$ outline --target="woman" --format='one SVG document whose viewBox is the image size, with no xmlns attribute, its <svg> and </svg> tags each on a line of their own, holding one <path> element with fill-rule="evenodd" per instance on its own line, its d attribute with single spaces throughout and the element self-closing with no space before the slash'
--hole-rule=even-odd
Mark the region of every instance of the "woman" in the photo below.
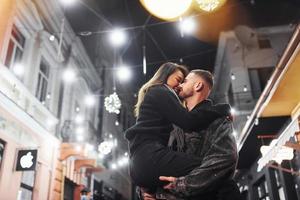
<svg viewBox="0 0 300 200">
<path fill-rule="evenodd" d="M 138 100 L 135 111 L 137 118 L 136 124 L 125 132 L 126 137 L 129 141 L 130 155 L 130 171 L 131 177 L 135 183 L 140 186 L 155 189 L 160 183 L 158 177 L 161 175 L 178 177 L 186 174 L 202 163 L 199 158 L 179 152 L 174 152 L 167 147 L 167 143 L 174 124 L 185 130 L 197 130 L 206 128 L 212 121 L 221 116 L 218 112 L 203 110 L 203 120 L 199 121 L 199 114 L 196 118 L 193 112 L 189 112 L 183 107 L 174 90 L 184 79 L 188 72 L 185 67 L 172 63 L 164 63 L 155 74 L 139 91 Z"/>
</svg>

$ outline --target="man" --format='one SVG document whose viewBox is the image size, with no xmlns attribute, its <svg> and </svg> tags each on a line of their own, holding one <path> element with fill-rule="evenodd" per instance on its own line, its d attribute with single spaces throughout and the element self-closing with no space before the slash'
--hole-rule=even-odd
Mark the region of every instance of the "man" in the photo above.
<svg viewBox="0 0 300 200">
<path fill-rule="evenodd" d="M 173 132 L 170 139 L 176 137 L 177 146 L 179 150 L 183 150 L 187 153 L 199 156 L 202 160 L 201 165 L 185 176 L 181 177 L 169 177 L 161 176 L 160 180 L 169 183 L 163 187 L 168 193 L 162 193 L 168 199 L 199 199 L 203 200 L 208 199 L 239 199 L 239 192 L 237 186 L 231 179 L 234 173 L 237 161 L 237 152 L 235 140 L 232 134 L 232 121 L 226 117 L 221 117 L 216 120 L 205 130 L 189 133 L 184 133 L 177 127 Z M 213 77 L 208 71 L 200 70 L 192 70 L 179 87 L 179 96 L 185 100 L 187 108 L 190 112 L 201 112 L 202 108 L 213 109 L 227 109 L 229 114 L 230 105 L 223 105 L 213 106 L 207 99 L 213 86 Z M 155 199 L 155 195 L 143 192 L 143 196 L 145 200 Z"/>
</svg>

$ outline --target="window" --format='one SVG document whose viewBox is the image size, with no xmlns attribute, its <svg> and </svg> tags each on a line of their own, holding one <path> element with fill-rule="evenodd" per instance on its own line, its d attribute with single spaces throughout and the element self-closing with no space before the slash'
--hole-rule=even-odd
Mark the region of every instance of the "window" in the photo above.
<svg viewBox="0 0 300 200">
<path fill-rule="evenodd" d="M 22 175 L 21 184 L 19 192 L 19 198 L 17 199 L 28 200 L 32 200 L 33 194 L 33 190 L 35 178 L 35 171 L 24 171 Z"/>
<path fill-rule="evenodd" d="M 261 68 L 252 68 L 248 69 L 249 71 L 249 76 L 252 92 L 253 97 L 256 99 L 258 98 L 265 87 L 274 69 L 274 67 L 265 67 Z"/>
<path fill-rule="evenodd" d="M 50 68 L 48 63 L 42 58 L 40 65 L 40 67 L 38 77 L 38 81 L 36 93 L 36 97 L 43 103 L 45 103 L 47 95 L 48 86 L 49 76 L 49 68 Z"/>
<path fill-rule="evenodd" d="M 258 197 L 259 200 L 268 200 L 270 199 L 268 191 L 267 183 L 265 179 L 266 178 L 262 178 L 256 186 L 257 187 Z"/>
<path fill-rule="evenodd" d="M 270 40 L 264 37 L 259 37 L 258 40 L 258 44 L 260 49 L 265 49 L 273 47 L 271 45 L 271 44 Z"/>
<path fill-rule="evenodd" d="M 4 152 L 5 146 L 6 143 L 2 140 L 0 138 L 0 169 L 1 169 Z"/>
<path fill-rule="evenodd" d="M 277 170 L 275 170 L 275 174 L 276 184 L 279 196 L 279 199 L 281 200 L 285 200 L 285 196 L 283 187 L 281 181 L 279 174 L 279 171 Z"/>
<path fill-rule="evenodd" d="M 11 36 L 9 42 L 7 53 L 5 60 L 5 65 L 9 68 L 10 68 L 15 64 L 20 62 L 21 61 L 24 49 L 25 42 L 25 38 L 14 24 L 13 26 Z"/>
</svg>

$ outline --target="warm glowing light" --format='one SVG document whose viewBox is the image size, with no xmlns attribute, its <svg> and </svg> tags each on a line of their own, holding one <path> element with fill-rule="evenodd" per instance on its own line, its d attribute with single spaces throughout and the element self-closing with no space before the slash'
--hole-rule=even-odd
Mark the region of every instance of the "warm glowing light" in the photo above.
<svg viewBox="0 0 300 200">
<path fill-rule="evenodd" d="M 91 107 L 95 105 L 96 101 L 93 95 L 88 95 L 84 98 L 86 99 L 84 100 L 86 105 L 89 107 Z"/>
<path fill-rule="evenodd" d="M 22 75 L 23 77 L 24 71 L 24 66 L 18 63 L 13 66 L 13 71 L 15 75 L 16 73 L 16 75 L 21 77 Z"/>
<path fill-rule="evenodd" d="M 161 18 L 167 20 L 173 20 L 183 15 L 190 7 L 192 3 L 192 0 L 140 0 L 144 7 L 153 15 L 159 18 Z"/>
<path fill-rule="evenodd" d="M 198 3 L 198 8 L 202 10 L 203 11 L 207 12 L 211 12 L 215 11 L 221 7 L 222 6 L 223 6 L 226 1 L 227 0 L 196 0 L 197 5 Z"/>
<path fill-rule="evenodd" d="M 186 18 L 188 19 L 180 20 L 179 27 L 181 32 L 186 34 L 190 34 L 194 32 L 196 28 L 196 23 L 194 19 L 192 18 Z"/>
<path fill-rule="evenodd" d="M 55 36 L 53 35 L 52 34 L 49 38 L 50 41 L 54 41 L 55 40 Z"/>
<path fill-rule="evenodd" d="M 61 3 L 65 5 L 71 5 L 75 3 L 77 1 L 75 0 L 60 0 Z"/>
<path fill-rule="evenodd" d="M 76 151 L 81 151 L 82 150 L 81 146 L 78 145 L 75 147 Z"/>
<path fill-rule="evenodd" d="M 236 78 L 234 74 L 232 72 L 231 76 L 231 80 L 235 80 Z"/>
<path fill-rule="evenodd" d="M 75 134 L 82 135 L 84 132 L 84 128 L 82 127 L 77 127 L 75 131 L 77 133 Z"/>
<path fill-rule="evenodd" d="M 232 131 L 234 132 L 232 133 L 234 137 L 237 137 L 237 132 L 236 131 Z"/>
<path fill-rule="evenodd" d="M 69 68 L 65 70 L 63 74 L 63 79 L 66 83 L 70 83 L 74 81 L 76 78 L 76 73 L 71 69 Z"/>
<path fill-rule="evenodd" d="M 112 164 L 111 165 L 111 169 L 113 170 L 117 169 L 117 165 L 114 163 Z"/>
<path fill-rule="evenodd" d="M 82 115 L 78 114 L 77 114 L 75 118 L 75 123 L 78 124 L 82 124 L 84 121 L 84 117 Z"/>
<path fill-rule="evenodd" d="M 125 32 L 119 29 L 116 29 L 112 31 L 109 36 L 110 42 L 115 46 L 119 46 L 123 45 L 126 41 L 126 36 Z"/>
<path fill-rule="evenodd" d="M 109 141 L 103 141 L 98 147 L 99 153 L 104 154 L 102 155 L 106 155 L 108 154 L 112 151 L 113 147 L 114 147 L 113 142 Z"/>
<path fill-rule="evenodd" d="M 120 81 L 125 81 L 129 80 L 131 76 L 131 72 L 127 66 L 122 66 L 118 68 L 117 71 L 117 75 Z"/>
<path fill-rule="evenodd" d="M 235 115 L 237 111 L 236 110 L 235 108 L 231 108 L 230 112 L 231 112 L 232 115 Z"/>
<path fill-rule="evenodd" d="M 77 141 L 83 141 L 84 139 L 83 135 L 78 135 L 77 137 Z"/>
</svg>

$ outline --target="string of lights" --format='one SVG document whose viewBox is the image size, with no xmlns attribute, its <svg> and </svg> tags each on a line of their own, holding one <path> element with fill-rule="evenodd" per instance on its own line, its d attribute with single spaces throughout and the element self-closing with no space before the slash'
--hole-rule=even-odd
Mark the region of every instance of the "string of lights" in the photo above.
<svg viewBox="0 0 300 200">
<path fill-rule="evenodd" d="M 146 23 L 142 25 L 131 26 L 119 28 L 119 30 L 126 31 L 136 30 L 138 29 L 142 30 L 143 29 L 162 25 L 178 23 L 178 19 L 173 21 L 163 21 L 152 23 L 150 24 Z M 89 36 L 93 34 L 107 34 L 113 32 L 113 30 L 109 29 L 111 30 L 105 30 L 93 31 L 91 30 L 78 32 L 74 33 L 77 35 L 84 36 Z M 97 15 L 100 19 L 104 21 L 112 27 L 112 23 L 103 16 L 99 15 L 100 14 L 88 5 L 82 2 L 82 0 L 76 0 L 79 2 L 87 8 L 93 13 Z M 249 4 L 250 4 L 250 2 L 242 1 L 240 1 L 227 6 L 227 8 L 231 8 L 242 5 Z M 206 13 L 199 13 L 188 16 L 188 18 L 195 18 L 200 17 L 206 15 Z M 18 26 L 19 29 L 22 29 L 30 31 L 36 31 L 33 29 L 31 29 L 24 26 Z M 54 35 L 60 34 L 60 31 L 51 31 L 51 34 Z M 72 34 L 75 32 L 70 32 L 66 31 L 64 33 L 68 34 Z M 220 13 L 214 13 L 217 15 Z M 4 27 L 2 26 L 0 26 L 0 27 Z"/>
</svg>

